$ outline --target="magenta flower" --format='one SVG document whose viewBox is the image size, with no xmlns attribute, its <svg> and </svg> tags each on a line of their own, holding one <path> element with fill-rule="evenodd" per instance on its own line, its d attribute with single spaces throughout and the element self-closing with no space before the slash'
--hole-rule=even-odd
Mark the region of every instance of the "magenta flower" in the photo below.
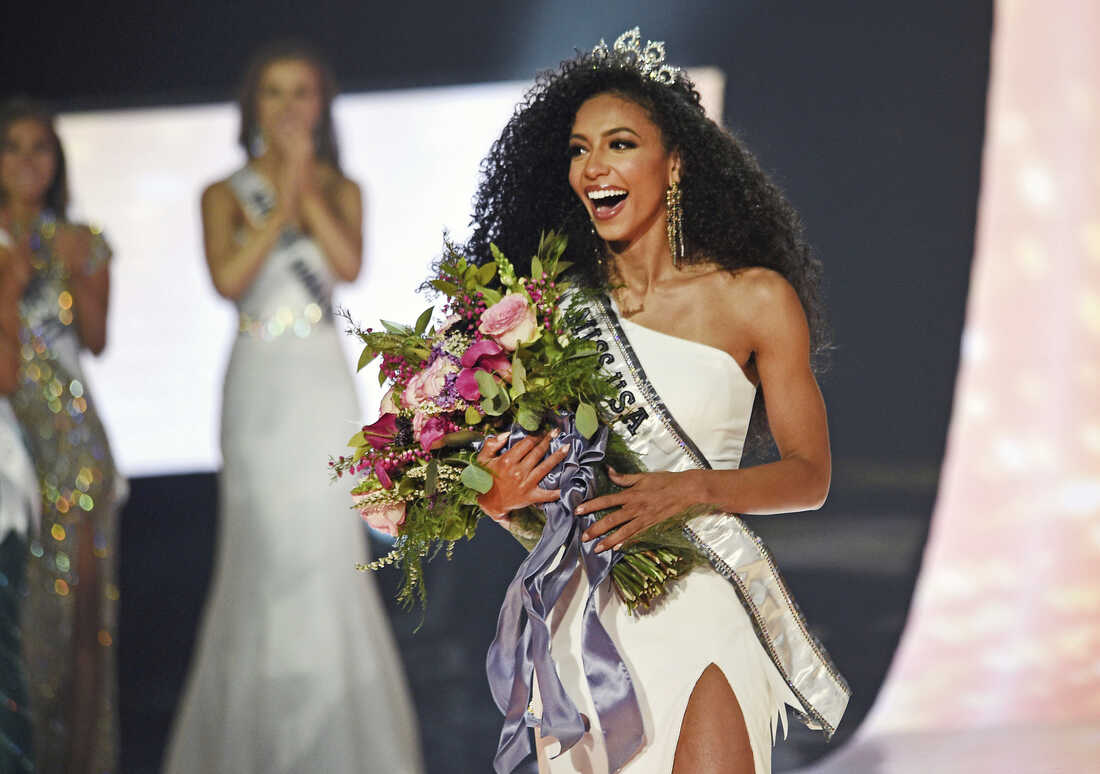
<svg viewBox="0 0 1100 774">
<path fill-rule="evenodd" d="M 388 490 L 393 488 L 393 482 L 385 468 L 381 460 L 378 460 L 374 466 L 374 471 L 380 483 L 384 489 Z"/>
<path fill-rule="evenodd" d="M 393 413 L 384 413 L 373 423 L 363 427 L 362 431 L 365 439 L 374 449 L 383 448 L 393 443 L 397 433 L 397 415 Z"/>
<path fill-rule="evenodd" d="M 462 356 L 461 363 L 464 368 L 474 368 L 483 357 L 500 355 L 504 350 L 498 343 L 489 339 L 484 339 L 471 345 Z"/>
<path fill-rule="evenodd" d="M 455 386 L 461 396 L 470 403 L 481 398 L 476 379 L 476 371 L 481 370 L 494 372 L 509 382 L 511 377 L 511 360 L 501 345 L 489 339 L 484 339 L 471 345 L 463 355 L 461 362 L 463 369 L 458 375 Z"/>
<path fill-rule="evenodd" d="M 441 439 L 447 434 L 447 424 L 444 418 L 440 416 L 436 416 L 428 419 L 424 422 L 419 434 L 418 439 L 423 450 L 428 451 Z"/>
</svg>

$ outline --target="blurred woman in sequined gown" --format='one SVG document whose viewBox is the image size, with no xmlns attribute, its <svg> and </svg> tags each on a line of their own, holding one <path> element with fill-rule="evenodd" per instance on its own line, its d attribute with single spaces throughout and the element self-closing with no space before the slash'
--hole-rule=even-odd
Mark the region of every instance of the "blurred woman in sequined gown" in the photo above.
<svg viewBox="0 0 1100 774">
<path fill-rule="evenodd" d="M 11 404 L 31 450 L 42 498 L 42 523 L 30 541 L 22 619 L 23 649 L 33 726 L 33 754 L 38 772 L 99 772 L 115 770 L 117 739 L 114 645 L 117 589 L 114 583 L 117 512 L 125 486 L 115 469 L 105 433 L 87 389 L 77 356 L 84 347 L 97 354 L 105 348 L 110 249 L 96 229 L 68 222 L 65 160 L 50 114 L 30 103 L 7 104 L 0 114 L 0 216 L 0 263 L 22 288 L 18 301 L 20 366 Z"/>
<path fill-rule="evenodd" d="M 0 236 L 0 772 L 33 772 L 31 740 L 32 732 L 21 640 L 20 611 L 25 591 L 25 571 L 28 549 L 28 536 L 36 530 L 41 511 L 38 480 L 21 428 L 8 398 L 18 388 L 20 361 L 19 330 L 19 301 L 28 279 L 22 266 L 15 266 L 9 260 L 12 244 L 5 231 Z"/>
<path fill-rule="evenodd" d="M 421 764 L 414 716 L 388 622 L 372 579 L 353 568 L 367 559 L 366 537 L 341 488 L 330 485 L 327 457 L 347 439 L 331 431 L 344 424 L 352 435 L 360 415 L 331 306 L 334 284 L 355 279 L 360 269 L 362 209 L 359 187 L 340 172 L 330 109 L 333 91 L 325 69 L 309 51 L 285 47 L 260 56 L 246 76 L 241 98 L 241 143 L 250 159 L 242 169 L 205 189 L 202 206 L 206 257 L 215 289 L 238 307 L 240 326 L 225 377 L 221 426 L 222 456 L 218 546 L 213 581 L 185 692 L 165 761 L 168 774 L 220 772 L 277 774 L 295 772 L 420 772 Z"/>
</svg>

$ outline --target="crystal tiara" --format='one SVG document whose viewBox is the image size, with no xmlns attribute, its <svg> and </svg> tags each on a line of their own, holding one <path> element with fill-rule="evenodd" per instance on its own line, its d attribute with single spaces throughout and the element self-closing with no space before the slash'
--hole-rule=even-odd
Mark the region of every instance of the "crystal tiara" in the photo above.
<svg viewBox="0 0 1100 774">
<path fill-rule="evenodd" d="M 673 85 L 682 74 L 681 69 L 665 63 L 666 52 L 664 41 L 648 41 L 642 46 L 639 27 L 634 27 L 618 37 L 611 48 L 601 39 L 591 53 L 598 58 L 613 60 L 623 65 L 637 70 L 644 76 L 665 85 Z"/>
</svg>

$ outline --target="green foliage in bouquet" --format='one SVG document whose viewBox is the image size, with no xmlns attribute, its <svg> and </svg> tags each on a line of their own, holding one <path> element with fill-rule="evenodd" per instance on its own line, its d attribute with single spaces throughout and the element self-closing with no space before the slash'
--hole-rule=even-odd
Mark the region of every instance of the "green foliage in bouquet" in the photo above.
<svg viewBox="0 0 1100 774">
<path fill-rule="evenodd" d="M 566 238 L 553 232 L 542 235 L 529 277 L 518 276 L 512 263 L 494 246 L 491 261 L 478 266 L 448 242 L 434 278 L 426 284 L 443 296 L 445 321 L 438 328 L 431 325 L 437 309 L 429 306 L 412 326 L 383 320 L 381 330 L 361 329 L 351 321 L 351 333 L 363 341 L 359 370 L 380 356 L 380 384 L 389 384 L 379 419 L 350 438 L 351 453 L 329 462 L 336 475 L 358 477 L 351 494 L 362 516 L 372 526 L 397 538 L 390 553 L 365 567 L 372 570 L 391 565 L 404 571 L 398 598 L 403 604 L 427 603 L 422 564 L 442 551 L 449 557 L 457 540 L 472 537 L 483 514 L 476 498 L 492 488 L 493 476 L 476 462 L 475 443 L 517 425 L 532 433 L 546 431 L 555 412 L 572 412 L 578 432 L 590 439 L 599 427 L 598 407 L 616 395 L 616 388 L 599 367 L 599 351 L 593 342 L 567 333 L 581 323 L 586 292 L 572 287 L 567 279 Z M 697 556 L 681 535 L 682 520 L 672 520 L 647 531 L 640 540 L 627 546 L 612 571 L 615 588 L 631 609 L 649 606 L 665 592 L 669 583 L 692 567 Z M 537 542 L 543 523 L 542 512 L 534 507 L 510 515 L 508 528 L 528 549 Z M 607 463 L 621 472 L 640 472 L 639 462 L 612 426 L 607 449 Z M 601 471 L 599 493 L 615 491 L 615 486 Z"/>
</svg>

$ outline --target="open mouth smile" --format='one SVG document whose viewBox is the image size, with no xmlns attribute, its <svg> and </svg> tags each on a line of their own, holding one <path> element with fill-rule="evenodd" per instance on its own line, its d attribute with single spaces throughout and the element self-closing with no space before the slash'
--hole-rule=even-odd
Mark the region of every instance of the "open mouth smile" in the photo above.
<svg viewBox="0 0 1100 774">
<path fill-rule="evenodd" d="M 615 217 L 621 210 L 624 203 L 629 195 L 626 190 L 616 187 L 595 187 L 586 190 L 586 194 L 592 205 L 594 217 L 599 220 L 605 220 Z"/>
</svg>

